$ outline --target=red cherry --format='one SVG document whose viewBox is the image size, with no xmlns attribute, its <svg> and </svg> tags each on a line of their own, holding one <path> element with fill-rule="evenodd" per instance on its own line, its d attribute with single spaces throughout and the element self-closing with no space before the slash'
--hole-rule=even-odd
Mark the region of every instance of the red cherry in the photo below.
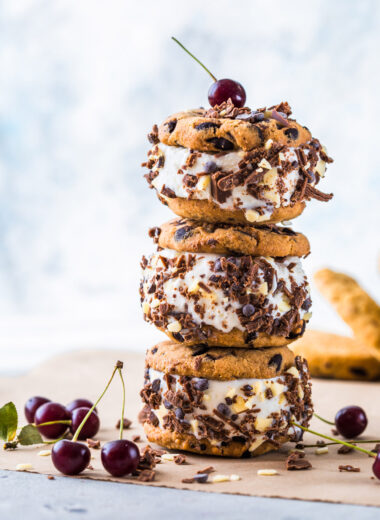
<svg viewBox="0 0 380 520">
<path fill-rule="evenodd" d="M 208 94 L 208 99 L 211 106 L 219 105 L 226 101 L 230 98 L 235 107 L 244 107 L 246 99 L 246 94 L 245 90 L 242 85 L 238 82 L 230 79 L 220 79 L 212 84 L 209 89 Z"/>
<path fill-rule="evenodd" d="M 90 463 L 91 455 L 89 448 L 85 445 L 81 443 L 63 439 L 54 444 L 51 454 L 52 461 L 57 470 L 66 475 L 77 475 L 84 471 Z"/>
<path fill-rule="evenodd" d="M 39 396 L 35 396 L 28 399 L 28 400 L 25 405 L 24 410 L 25 416 L 29 424 L 30 423 L 34 423 L 34 420 L 35 414 L 38 408 L 44 404 L 48 402 L 50 402 L 50 400 L 44 397 Z"/>
<path fill-rule="evenodd" d="M 120 477 L 132 473 L 136 470 L 140 460 L 140 455 L 138 447 L 133 442 L 126 440 L 116 440 L 108 442 L 102 447 L 101 456 L 102 463 L 105 469 L 112 475 L 116 477 Z"/>
<path fill-rule="evenodd" d="M 348 438 L 354 438 L 361 434 L 365 429 L 368 423 L 366 415 L 364 411 L 361 407 L 357 406 L 347 406 L 338 411 L 335 417 L 335 424 L 338 431 L 343 437 Z"/>
<path fill-rule="evenodd" d="M 375 476 L 379 479 L 380 479 L 380 453 L 377 453 L 375 460 L 372 466 L 372 469 Z"/>
<path fill-rule="evenodd" d="M 36 411 L 34 421 L 39 430 L 41 434 L 50 439 L 55 439 L 61 436 L 67 429 L 69 425 L 63 424 L 58 424 L 43 426 L 38 427 L 38 425 L 43 423 L 55 421 L 66 420 L 70 420 L 70 416 L 65 407 L 61 404 L 52 402 L 48 402 L 39 407 Z"/>
<path fill-rule="evenodd" d="M 67 410 L 71 413 L 76 409 L 82 407 L 92 408 L 93 404 L 90 400 L 83 398 L 79 398 L 70 402 L 66 407 Z M 97 413 L 97 409 L 95 407 L 94 411 Z"/>
<path fill-rule="evenodd" d="M 79 434 L 78 439 L 83 440 L 94 437 L 99 431 L 100 423 L 98 415 L 93 411 L 83 426 Z M 75 408 L 71 415 L 72 422 L 70 429 L 73 436 L 80 425 L 90 409 L 85 407 Z"/>
</svg>

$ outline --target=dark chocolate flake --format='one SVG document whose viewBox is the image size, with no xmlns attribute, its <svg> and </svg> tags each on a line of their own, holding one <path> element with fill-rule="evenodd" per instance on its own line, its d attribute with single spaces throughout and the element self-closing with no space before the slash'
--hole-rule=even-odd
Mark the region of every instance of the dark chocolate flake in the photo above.
<svg viewBox="0 0 380 520">
<path fill-rule="evenodd" d="M 269 361 L 268 365 L 269 367 L 273 366 L 276 367 L 276 372 L 280 371 L 282 362 L 282 355 L 280 354 L 275 354 Z"/>
<path fill-rule="evenodd" d="M 284 130 L 284 133 L 289 139 L 293 140 L 297 140 L 298 138 L 299 133 L 297 128 L 286 128 L 288 129 Z"/>
<path fill-rule="evenodd" d="M 206 139 L 206 142 L 213 144 L 216 149 L 226 151 L 235 149 L 234 148 L 234 144 L 230 141 L 224 138 L 220 137 L 221 138 L 215 137 L 213 138 Z"/>
</svg>

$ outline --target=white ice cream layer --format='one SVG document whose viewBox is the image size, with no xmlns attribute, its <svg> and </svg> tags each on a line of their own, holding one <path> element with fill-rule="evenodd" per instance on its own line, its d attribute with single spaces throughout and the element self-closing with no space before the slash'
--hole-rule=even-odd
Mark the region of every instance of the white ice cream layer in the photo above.
<svg viewBox="0 0 380 520">
<path fill-rule="evenodd" d="M 191 314 L 194 322 L 198 325 L 204 323 L 224 332 L 228 332 L 235 328 L 245 332 L 245 327 L 241 324 L 237 312 L 242 307 L 239 302 L 226 297 L 222 289 L 209 285 L 209 277 L 215 274 L 211 269 L 210 262 L 215 262 L 222 255 L 208 254 L 179 253 L 173 250 L 166 249 L 152 255 L 148 259 L 148 263 L 143 273 L 143 288 L 144 298 L 142 306 L 146 315 L 164 301 L 175 306 L 175 312 L 183 313 L 187 312 Z M 279 280 L 283 280 L 287 289 L 292 292 L 292 281 L 299 287 L 306 283 L 306 277 L 298 257 L 286 257 L 283 262 L 277 262 L 273 257 L 261 257 L 269 263 L 274 269 L 274 274 L 272 286 L 269 291 L 268 285 L 264 280 L 264 272 L 260 267 L 258 273 L 260 282 L 247 289 L 247 292 L 264 294 L 267 298 L 264 307 L 268 307 L 268 313 L 277 319 L 290 310 L 289 301 L 282 288 L 275 294 Z M 176 267 L 165 267 L 159 257 L 171 258 L 188 255 L 196 258 L 194 265 L 182 277 L 176 276 L 163 283 L 163 289 L 165 296 L 165 300 L 158 300 L 155 295 L 147 293 L 159 268 L 163 269 L 165 273 L 175 272 Z M 195 309 L 196 304 L 204 306 L 205 313 L 202 318 Z M 300 318 L 307 320 L 311 314 L 300 308 Z M 186 296 L 187 292 L 198 295 L 199 299 L 195 300 Z M 209 286 L 210 292 L 206 291 L 199 285 L 199 281 Z M 177 323 L 174 317 L 169 317 L 168 331 L 172 323 Z M 294 264 L 291 271 L 287 268 L 290 264 Z M 306 284 L 305 289 L 309 295 L 308 285 Z M 274 308 L 269 311 L 271 304 Z M 179 332 L 179 329 L 171 332 Z"/>
<path fill-rule="evenodd" d="M 170 188 L 179 198 L 189 198 L 190 193 L 193 199 L 205 199 L 212 200 L 224 209 L 234 210 L 232 209 L 255 210 L 261 207 L 264 212 L 263 219 L 272 213 L 274 208 L 288 206 L 299 179 L 298 166 L 286 172 L 279 173 L 277 167 L 271 168 L 268 162 L 264 161 L 262 166 L 252 172 L 266 171 L 265 176 L 259 184 L 268 188 L 263 192 L 264 200 L 257 199 L 247 192 L 247 186 L 238 186 L 232 189 L 231 195 L 222 203 L 215 200 L 212 195 L 211 190 L 210 175 L 199 175 L 197 185 L 193 188 L 187 188 L 183 181 L 186 174 L 195 175 L 205 172 L 205 163 L 212 161 L 223 171 L 232 173 L 239 171 L 239 164 L 244 158 L 247 152 L 241 150 L 227 153 L 222 155 L 205 153 L 200 152 L 193 166 L 183 169 L 191 152 L 188 148 L 169 146 L 159 142 L 156 149 L 157 153 L 150 156 L 152 158 L 162 155 L 165 159 L 162 167 L 154 166 L 151 170 L 159 173 L 151 183 L 160 194 L 163 187 Z M 280 163 L 299 161 L 294 148 L 289 147 L 280 152 Z M 323 178 L 325 171 L 325 162 L 320 159 L 314 170 Z M 305 150 L 306 157 L 309 152 Z M 254 220 L 260 220 L 260 216 Z"/>
<path fill-rule="evenodd" d="M 199 421 L 194 419 L 194 415 L 210 415 L 219 420 L 214 411 L 222 403 L 227 406 L 230 412 L 226 417 L 232 418 L 236 424 L 240 424 L 243 419 L 246 411 L 255 409 L 255 428 L 259 433 L 251 447 L 252 451 L 265 441 L 265 434 L 274 424 L 274 414 L 281 414 L 282 411 L 289 412 L 291 408 L 285 394 L 289 389 L 282 375 L 274 378 L 264 379 L 238 379 L 227 381 L 207 380 L 209 386 L 204 392 L 202 403 L 206 409 L 197 408 L 191 413 L 185 415 L 183 420 L 189 422 L 191 426 L 191 433 L 198 438 L 202 437 L 199 431 Z M 160 393 L 165 394 L 168 389 L 164 373 L 149 368 L 150 383 L 159 378 L 160 382 Z M 302 400 L 304 395 L 300 374 L 296 367 L 291 367 L 288 371 L 292 376 L 298 379 L 298 395 Z M 168 410 L 162 403 L 159 408 L 153 410 L 159 421 L 159 426 L 163 428 L 163 418 L 168 414 Z M 177 375 L 172 375 L 175 381 L 171 385 L 171 391 L 176 392 L 184 392 Z M 247 396 L 242 389 L 246 384 L 252 388 L 253 396 Z M 235 401 L 230 405 L 226 405 L 226 398 Z M 268 398 L 265 392 L 271 389 L 272 397 Z M 288 422 L 284 420 L 279 426 L 285 428 Z M 225 424 L 225 428 L 229 431 L 233 430 L 230 425 Z M 199 378 L 192 378 L 192 381 L 199 381 Z M 239 431 L 235 431 L 233 435 L 239 435 Z"/>
</svg>

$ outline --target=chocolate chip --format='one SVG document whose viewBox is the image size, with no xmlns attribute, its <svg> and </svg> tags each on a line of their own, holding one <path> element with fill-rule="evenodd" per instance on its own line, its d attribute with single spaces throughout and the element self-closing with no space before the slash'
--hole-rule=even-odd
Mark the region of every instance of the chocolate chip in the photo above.
<svg viewBox="0 0 380 520">
<path fill-rule="evenodd" d="M 367 371 L 363 368 L 357 367 L 350 367 L 350 372 L 357 377 L 366 378 L 368 375 Z"/>
<path fill-rule="evenodd" d="M 228 139 L 215 137 L 213 138 L 206 139 L 206 142 L 208 142 L 214 145 L 214 147 L 218 150 L 233 150 L 234 148 L 234 144 L 230 141 L 226 140 Z"/>
<path fill-rule="evenodd" d="M 217 407 L 218 412 L 225 416 L 227 416 L 231 413 L 229 408 L 226 404 L 222 403 L 219 403 Z"/>
<path fill-rule="evenodd" d="M 153 283 L 152 283 L 147 292 L 149 293 L 147 294 L 153 294 L 156 290 L 156 285 Z"/>
<path fill-rule="evenodd" d="M 249 317 L 253 315 L 255 312 L 255 307 L 251 304 L 247 304 L 243 306 L 242 311 L 242 312 L 245 317 Z"/>
<path fill-rule="evenodd" d="M 218 165 L 213 161 L 207 161 L 204 166 L 204 171 L 209 174 L 218 171 Z"/>
<path fill-rule="evenodd" d="M 238 419 L 238 415 L 237 414 L 233 414 L 231 417 L 232 422 L 233 421 L 236 421 Z"/>
<path fill-rule="evenodd" d="M 206 483 L 209 475 L 206 473 L 202 473 L 204 474 L 198 474 L 193 477 L 193 479 L 195 482 L 202 483 Z"/>
<path fill-rule="evenodd" d="M 182 409 L 181 408 L 177 408 L 175 411 L 175 415 L 178 420 L 182 420 L 184 417 L 184 413 Z"/>
<path fill-rule="evenodd" d="M 207 379 L 199 379 L 194 382 L 194 388 L 199 391 L 204 391 L 208 389 L 209 385 L 209 383 Z"/>
<path fill-rule="evenodd" d="M 220 125 L 219 123 L 209 122 L 204 122 L 195 126 L 195 129 L 198 130 L 203 130 L 211 128 L 216 129 L 220 127 Z"/>
<path fill-rule="evenodd" d="M 174 238 L 177 242 L 185 239 L 189 237 L 193 234 L 193 228 L 190 226 L 183 226 L 185 227 L 178 228 L 174 234 Z"/>
<path fill-rule="evenodd" d="M 202 442 L 200 445 L 200 447 L 199 445 L 201 451 L 205 451 L 207 449 L 207 445 L 203 444 Z"/>
<path fill-rule="evenodd" d="M 174 130 L 176 126 L 177 122 L 177 120 L 172 120 L 168 122 L 167 125 L 169 133 L 172 133 Z"/>
<path fill-rule="evenodd" d="M 312 304 L 311 298 L 306 298 L 301 307 L 304 310 L 308 311 L 310 308 Z"/>
<path fill-rule="evenodd" d="M 167 409 L 169 409 L 169 410 L 173 408 L 173 406 L 168 400 L 164 399 L 163 402 L 164 407 Z"/>
<path fill-rule="evenodd" d="M 269 361 L 268 365 L 269 367 L 274 366 L 276 367 L 276 372 L 277 372 L 281 369 L 282 359 L 282 355 L 280 354 L 275 354 Z"/>
<path fill-rule="evenodd" d="M 246 340 L 245 338 L 245 343 L 249 343 L 254 340 L 257 339 L 258 335 L 258 333 L 254 331 L 255 332 L 249 332 L 247 335 Z"/>
<path fill-rule="evenodd" d="M 160 388 L 161 383 L 159 379 L 155 379 L 152 383 L 152 391 L 154 392 L 158 392 Z"/>
<path fill-rule="evenodd" d="M 158 348 L 156 347 L 154 347 L 151 351 L 152 354 L 155 354 L 157 352 Z"/>
<path fill-rule="evenodd" d="M 286 128 L 288 129 L 284 130 L 284 134 L 289 138 L 293 140 L 299 139 L 298 138 L 299 133 L 297 128 Z"/>
<path fill-rule="evenodd" d="M 194 347 L 192 354 L 193 357 L 201 355 L 206 353 L 207 351 L 208 353 L 209 347 L 206 345 L 200 345 L 196 347 Z"/>
<path fill-rule="evenodd" d="M 179 332 L 174 332 L 176 333 L 172 333 L 172 338 L 181 343 L 184 342 L 184 338 L 183 337 Z"/>
<path fill-rule="evenodd" d="M 154 427 L 155 425 L 155 427 L 159 425 L 159 420 L 157 416 L 155 415 L 153 411 L 151 411 L 149 415 L 149 420 Z"/>
<path fill-rule="evenodd" d="M 218 257 L 214 263 L 214 271 L 221 271 L 221 261 Z"/>
</svg>

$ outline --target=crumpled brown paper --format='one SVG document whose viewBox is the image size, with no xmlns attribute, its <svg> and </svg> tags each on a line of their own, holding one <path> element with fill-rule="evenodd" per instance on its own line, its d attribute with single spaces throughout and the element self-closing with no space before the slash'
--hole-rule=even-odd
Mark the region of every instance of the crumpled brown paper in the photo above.
<svg viewBox="0 0 380 520">
<path fill-rule="evenodd" d="M 316 455 L 313 448 L 307 450 L 307 458 L 312 464 L 312 469 L 301 471 L 286 471 L 285 464 L 288 450 L 295 445 L 288 444 L 279 452 L 274 452 L 255 459 L 235 460 L 186 454 L 187 465 L 176 465 L 173 461 L 163 462 L 156 467 L 156 478 L 155 482 L 139 484 L 223 493 L 288 498 L 380 506 L 380 481 L 372 479 L 372 459 L 356 452 L 343 455 L 337 454 L 338 446 L 331 446 L 327 455 Z M 100 394 L 109 378 L 115 363 L 118 359 L 124 361 L 127 395 L 126 417 L 133 421 L 131 428 L 125 431 L 125 438 L 130 439 L 139 433 L 144 441 L 137 444 L 142 449 L 146 443 L 142 429 L 136 418 L 141 405 L 139 395 L 143 379 L 143 355 L 122 351 L 79 351 L 55 357 L 24 376 L 15 378 L 0 378 L 0 406 L 12 399 L 18 408 L 22 424 L 24 424 L 23 404 L 31 395 L 42 395 L 65 404 L 77 397 L 86 397 L 93 400 Z M 351 404 L 360 405 L 365 409 L 369 419 L 369 424 L 365 438 L 380 438 L 380 411 L 378 405 L 380 393 L 380 384 L 313 380 L 314 409 L 322 416 L 332 419 L 339 408 Z M 110 389 L 98 407 L 102 427 L 97 438 L 102 442 L 118 438 L 116 425 L 121 413 L 122 390 L 119 378 L 115 377 Z M 0 451 L 0 469 L 15 470 L 18 463 L 31 463 L 35 472 L 52 475 L 58 475 L 49 457 L 42 457 L 37 454 L 47 446 L 20 447 L 15 451 Z M 198 471 L 210 465 L 215 468 L 217 474 L 238 474 L 242 480 L 230 482 L 198 484 L 183 484 L 181 480 L 192 476 Z M 91 462 L 93 470 L 88 469 L 81 475 L 85 478 L 130 483 L 137 481 L 131 477 L 117 479 L 109 476 L 100 464 L 100 450 L 91 450 L 94 458 Z M 331 434 L 330 427 L 314 418 L 311 426 L 322 433 Z M 361 469 L 359 473 L 340 473 L 337 466 L 350 464 Z M 268 469 L 277 469 L 279 474 L 275 476 L 257 476 L 257 470 Z M 315 444 L 318 438 L 307 434 L 303 442 Z"/>
</svg>

